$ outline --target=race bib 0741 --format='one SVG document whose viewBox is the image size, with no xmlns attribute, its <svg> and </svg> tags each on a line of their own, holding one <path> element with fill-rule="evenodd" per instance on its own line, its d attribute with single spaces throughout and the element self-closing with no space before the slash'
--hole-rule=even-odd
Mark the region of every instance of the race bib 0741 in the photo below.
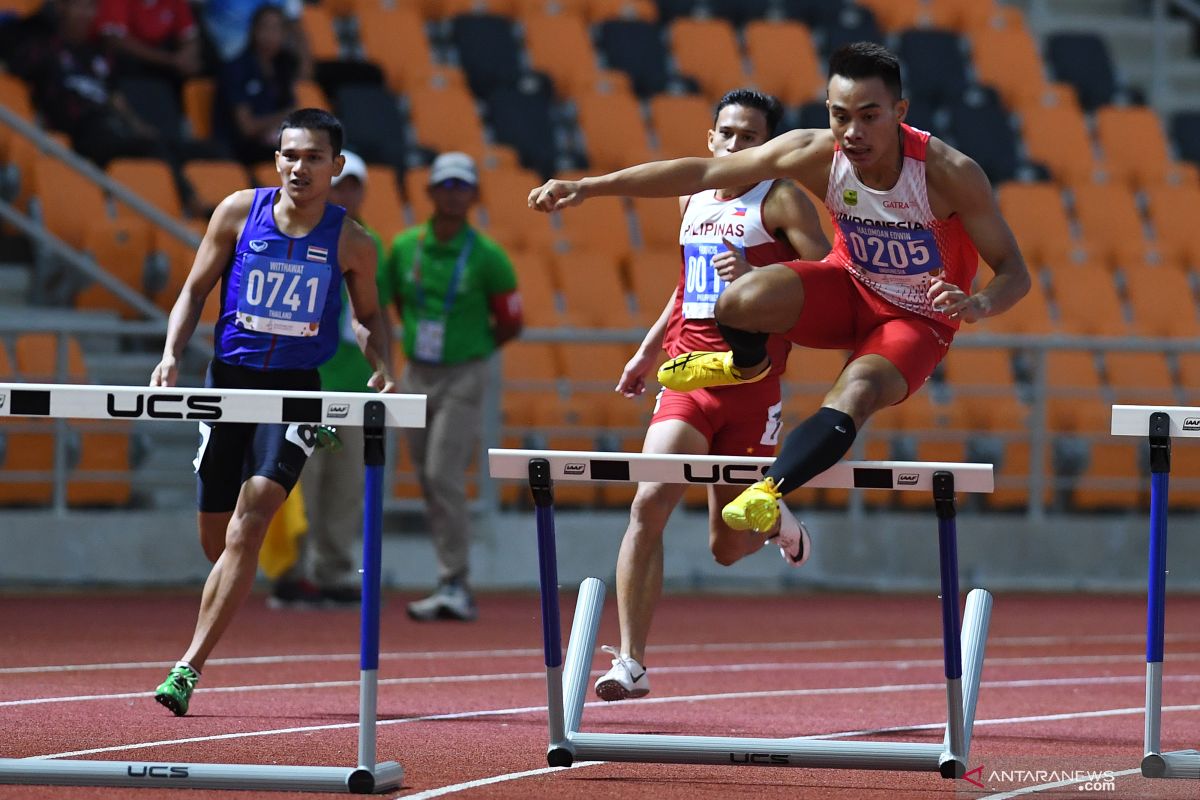
<svg viewBox="0 0 1200 800">
<path fill-rule="evenodd" d="M 278 335 L 307 337 L 317 335 L 326 297 L 331 281 L 333 267 L 327 264 L 280 260 L 254 254 L 245 256 L 238 299 L 237 320 L 248 330 Z"/>
</svg>

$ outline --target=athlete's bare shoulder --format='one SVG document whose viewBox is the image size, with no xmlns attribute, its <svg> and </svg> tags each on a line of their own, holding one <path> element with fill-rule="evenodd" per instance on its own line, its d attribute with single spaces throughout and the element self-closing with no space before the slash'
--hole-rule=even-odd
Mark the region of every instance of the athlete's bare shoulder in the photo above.
<svg viewBox="0 0 1200 800">
<path fill-rule="evenodd" d="M 243 189 L 232 193 L 224 198 L 214 211 L 208 226 L 208 230 L 213 233 L 231 235 L 236 238 L 240 233 L 250 213 L 256 191 L 252 189 Z"/>
<path fill-rule="evenodd" d="M 936 137 L 931 136 L 927 145 L 926 158 L 926 175 L 931 184 L 943 188 L 946 183 L 967 178 L 976 174 L 982 174 L 981 168 L 972 158 Z"/>
<path fill-rule="evenodd" d="M 810 194 L 801 187 L 796 181 L 787 178 L 775 179 L 764 200 L 764 203 L 773 220 L 782 218 L 795 219 L 815 212 L 815 207 Z"/>
<path fill-rule="evenodd" d="M 351 256 L 351 261 L 355 257 L 366 257 L 375 258 L 376 250 L 376 245 L 375 241 L 362 225 L 348 215 L 343 218 L 341 230 L 339 236 L 339 253 L 343 256 L 341 260 L 344 266 L 348 261 L 345 256 Z"/>
<path fill-rule="evenodd" d="M 966 208 L 975 206 L 991 196 L 991 185 L 984 171 L 972 158 L 935 137 L 930 137 L 926 155 L 926 179 L 931 202 L 938 217 L 943 219 L 954 213 L 962 213 Z"/>
</svg>

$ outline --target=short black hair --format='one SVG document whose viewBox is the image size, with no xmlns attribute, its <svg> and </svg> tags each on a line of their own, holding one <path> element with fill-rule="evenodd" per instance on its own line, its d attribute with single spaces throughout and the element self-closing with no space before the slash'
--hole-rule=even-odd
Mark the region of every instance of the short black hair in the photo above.
<svg viewBox="0 0 1200 800">
<path fill-rule="evenodd" d="M 899 60 L 894 54 L 881 45 L 867 41 L 860 41 L 844 45 L 833 53 L 829 61 L 828 74 L 830 78 L 836 75 L 855 80 L 878 77 L 898 101 L 903 95 Z"/>
<path fill-rule="evenodd" d="M 282 132 L 286 129 L 301 129 L 326 131 L 335 157 L 341 153 L 343 141 L 343 128 L 338 118 L 326 110 L 315 108 L 301 108 L 289 113 L 280 124 L 277 141 L 281 143 Z"/>
<path fill-rule="evenodd" d="M 772 137 L 783 115 L 783 107 L 780 101 L 773 96 L 753 89 L 745 88 L 739 88 L 727 92 L 717 103 L 714 110 L 714 126 L 722 109 L 731 105 L 737 105 L 760 110 L 766 118 L 767 128 L 767 138 Z"/>
</svg>

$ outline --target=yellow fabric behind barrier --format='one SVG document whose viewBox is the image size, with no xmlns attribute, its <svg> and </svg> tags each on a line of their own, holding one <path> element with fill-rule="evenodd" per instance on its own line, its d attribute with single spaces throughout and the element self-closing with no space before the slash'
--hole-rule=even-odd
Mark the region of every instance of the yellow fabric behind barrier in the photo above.
<svg viewBox="0 0 1200 800">
<path fill-rule="evenodd" d="M 274 580 L 296 563 L 299 553 L 299 540 L 307 532 L 307 517 L 302 492 L 298 484 L 290 494 L 273 519 L 269 527 L 259 555 L 259 566 L 267 577 Z"/>
</svg>

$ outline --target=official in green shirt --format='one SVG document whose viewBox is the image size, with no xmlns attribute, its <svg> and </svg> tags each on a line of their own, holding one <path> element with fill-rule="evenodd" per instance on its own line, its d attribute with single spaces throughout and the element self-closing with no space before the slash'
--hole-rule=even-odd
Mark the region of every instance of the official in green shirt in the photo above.
<svg viewBox="0 0 1200 800">
<path fill-rule="evenodd" d="M 468 223 L 468 215 L 480 192 L 475 162 L 465 153 L 447 152 L 437 157 L 431 167 L 427 190 L 435 208 L 431 219 L 398 235 L 392 244 L 380 289 L 381 297 L 391 299 L 401 318 L 406 366 L 397 391 L 427 395 L 427 427 L 404 431 L 427 505 L 429 522 L 439 566 L 439 583 L 432 595 L 408 605 L 409 616 L 417 620 L 449 619 L 474 620 L 478 611 L 468 585 L 470 532 L 465 477 L 480 440 L 488 358 L 503 344 L 518 335 L 522 327 L 521 305 L 513 266 L 502 247 Z"/>
</svg>

